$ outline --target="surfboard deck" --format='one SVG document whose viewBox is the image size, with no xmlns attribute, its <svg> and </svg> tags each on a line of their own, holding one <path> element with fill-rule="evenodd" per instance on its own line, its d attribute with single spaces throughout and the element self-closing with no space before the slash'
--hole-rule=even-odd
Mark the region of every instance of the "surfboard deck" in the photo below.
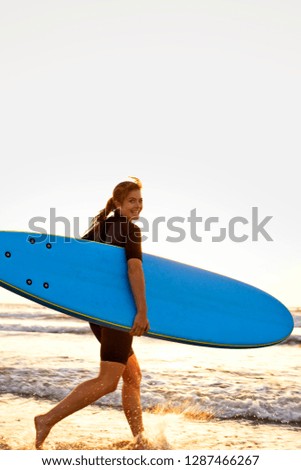
<svg viewBox="0 0 301 470">
<path fill-rule="evenodd" d="M 286 339 L 293 329 L 293 319 L 287 308 L 272 296 L 254 287 L 236 280 L 188 265 L 144 253 L 143 260 L 148 308 L 148 315 L 151 327 L 146 336 L 194 345 L 230 348 L 249 348 L 266 346 L 276 344 Z M 135 304 L 129 283 L 124 249 L 109 245 L 86 240 L 48 234 L 22 232 L 0 231 L 0 285 L 13 292 L 48 307 L 90 322 L 126 331 L 131 329 L 136 312 Z"/>
</svg>

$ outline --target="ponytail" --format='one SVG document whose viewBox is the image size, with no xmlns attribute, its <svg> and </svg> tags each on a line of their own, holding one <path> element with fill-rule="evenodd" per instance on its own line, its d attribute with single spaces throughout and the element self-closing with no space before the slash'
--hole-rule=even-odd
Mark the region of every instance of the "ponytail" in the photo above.
<svg viewBox="0 0 301 470">
<path fill-rule="evenodd" d="M 106 218 L 109 214 L 111 212 L 116 208 L 114 201 L 112 196 L 107 202 L 105 209 L 102 210 L 104 211 L 100 211 L 104 213 L 104 218 Z"/>
<path fill-rule="evenodd" d="M 103 223 L 107 217 L 116 207 L 112 196 L 107 202 L 106 207 L 99 212 L 92 220 L 92 222 L 90 226 L 82 238 L 92 239 L 91 238 L 91 234 L 93 240 L 100 240 L 100 235 Z"/>
</svg>

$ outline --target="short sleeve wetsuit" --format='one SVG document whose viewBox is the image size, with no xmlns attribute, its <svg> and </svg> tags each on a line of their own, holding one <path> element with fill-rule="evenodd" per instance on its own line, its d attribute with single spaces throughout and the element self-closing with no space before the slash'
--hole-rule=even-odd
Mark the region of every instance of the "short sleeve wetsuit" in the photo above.
<svg viewBox="0 0 301 470">
<path fill-rule="evenodd" d="M 125 217 L 120 214 L 119 210 L 115 210 L 114 215 L 105 220 L 100 234 L 88 234 L 84 238 L 125 248 L 126 259 L 127 261 L 132 258 L 136 258 L 142 261 L 141 240 L 141 232 L 139 228 Z M 101 345 L 100 355 L 102 361 L 118 362 L 126 365 L 128 358 L 135 353 L 132 348 L 133 337 L 127 332 L 101 326 L 96 324 L 90 323 L 91 329 Z"/>
</svg>

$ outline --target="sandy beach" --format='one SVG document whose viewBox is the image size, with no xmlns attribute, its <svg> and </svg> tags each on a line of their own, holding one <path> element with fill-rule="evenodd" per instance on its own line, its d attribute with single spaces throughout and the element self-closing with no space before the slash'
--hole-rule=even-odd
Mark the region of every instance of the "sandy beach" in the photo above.
<svg viewBox="0 0 301 470">
<path fill-rule="evenodd" d="M 145 433 L 151 449 L 256 449 L 295 450 L 301 449 L 300 362 L 300 314 L 295 312 L 295 330 L 287 343 L 267 348 L 238 351 L 180 345 L 148 338 L 136 338 L 134 348 L 140 362 L 143 376 L 141 390 L 141 397 L 144 414 Z M 60 400 L 77 384 L 98 374 L 99 348 L 86 323 L 66 316 L 37 305 L 2 305 L 0 309 L 1 324 L 0 331 L 2 351 L 0 369 L 0 450 L 34 449 L 34 416 L 45 412 Z M 44 449 L 135 449 L 135 444 L 121 406 L 121 383 L 115 392 L 60 422 L 52 430 L 45 442 Z"/>
<path fill-rule="evenodd" d="M 184 449 L 246 449 L 281 449 L 292 450 L 301 449 L 300 438 L 300 429 L 284 426 L 280 429 L 275 425 L 252 424 L 245 422 L 224 422 L 216 420 L 202 420 L 194 421 L 187 419 L 183 413 L 154 414 L 146 411 L 144 417 L 147 437 L 153 450 Z M 44 446 L 46 450 L 69 450 L 73 449 L 98 450 L 135 449 L 135 442 L 131 435 L 123 413 L 115 409 L 102 410 L 94 406 L 90 406 L 75 415 L 67 418 L 53 429 Z M 1 422 L 0 449 L 5 450 L 33 450 L 35 437 L 33 421 L 33 416 L 45 411 L 45 405 L 51 407 L 51 403 L 40 402 L 33 399 L 25 399 L 8 396 L 1 399 L 0 406 Z"/>
</svg>

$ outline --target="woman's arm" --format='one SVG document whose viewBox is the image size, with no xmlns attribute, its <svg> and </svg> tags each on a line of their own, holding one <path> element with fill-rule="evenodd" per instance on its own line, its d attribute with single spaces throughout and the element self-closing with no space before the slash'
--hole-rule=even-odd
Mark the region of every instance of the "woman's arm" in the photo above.
<svg viewBox="0 0 301 470">
<path fill-rule="evenodd" d="M 133 294 L 137 309 L 137 311 L 133 326 L 130 332 L 131 335 L 140 336 L 144 333 L 149 330 L 149 322 L 147 316 L 147 308 L 145 290 L 145 285 L 143 269 L 141 260 L 136 258 L 132 258 L 128 260 L 128 272 L 129 280 Z"/>
</svg>

